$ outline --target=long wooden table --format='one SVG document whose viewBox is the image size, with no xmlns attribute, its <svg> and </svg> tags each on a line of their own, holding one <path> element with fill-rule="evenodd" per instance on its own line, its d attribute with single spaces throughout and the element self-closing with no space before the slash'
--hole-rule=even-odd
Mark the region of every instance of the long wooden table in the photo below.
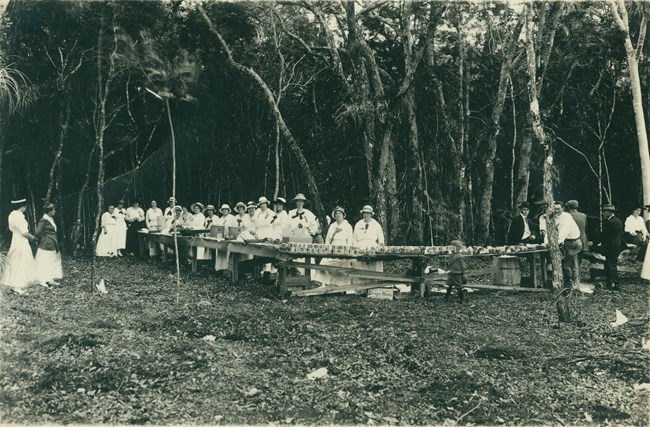
<svg viewBox="0 0 650 427">
<path fill-rule="evenodd" d="M 177 235 L 179 249 L 189 249 L 191 255 L 192 271 L 197 271 L 197 248 L 213 249 L 226 252 L 232 259 L 232 279 L 236 281 L 239 277 L 239 265 L 244 256 L 253 256 L 253 260 L 260 264 L 276 261 L 278 268 L 277 289 L 283 294 L 293 285 L 304 286 L 311 281 L 311 270 L 330 271 L 366 281 L 358 286 L 373 286 L 370 284 L 377 281 L 377 286 L 404 283 L 418 286 L 420 295 L 424 296 L 427 283 L 438 283 L 446 278 L 441 275 L 426 275 L 424 270 L 429 259 L 448 256 L 448 254 L 400 253 L 382 253 L 350 255 L 346 254 L 323 254 L 290 252 L 283 249 L 283 245 L 267 243 L 234 241 L 202 236 L 189 236 Z M 411 274 L 398 274 L 319 264 L 322 258 L 355 259 L 359 260 L 382 261 L 405 259 L 412 261 Z M 533 289 L 538 288 L 537 266 L 547 251 L 538 249 L 506 254 L 526 258 L 530 266 L 531 278 Z M 146 256 L 147 241 L 158 243 L 166 247 L 174 248 L 174 236 L 168 234 L 139 232 L 141 256 Z M 305 275 L 301 277 L 289 277 L 288 270 L 294 268 L 305 268 Z M 466 256 L 473 257 L 492 257 L 503 255 L 502 253 L 481 253 Z M 542 271 L 543 283 L 547 282 L 546 269 L 542 262 Z M 506 290 L 510 287 L 495 286 L 490 288 Z M 479 274 L 490 274 L 484 268 Z M 166 255 L 166 248 L 163 252 L 163 260 Z M 468 275 L 476 275 L 469 271 Z M 305 259 L 301 263 L 298 259 Z"/>
</svg>

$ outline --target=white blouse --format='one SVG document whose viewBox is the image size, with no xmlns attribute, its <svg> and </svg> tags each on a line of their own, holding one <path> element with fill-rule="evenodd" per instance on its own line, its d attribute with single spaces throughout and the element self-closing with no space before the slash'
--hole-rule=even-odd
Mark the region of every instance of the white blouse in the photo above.
<svg viewBox="0 0 650 427">
<path fill-rule="evenodd" d="M 352 227 L 347 220 L 343 220 L 340 224 L 333 222 L 329 227 L 325 242 L 327 244 L 348 246 L 346 245 L 353 245 L 354 240 L 354 236 Z"/>
<path fill-rule="evenodd" d="M 376 220 L 372 219 L 367 223 L 362 219 L 357 222 L 354 228 L 354 244 L 359 247 L 363 248 L 367 248 L 380 245 L 384 245 L 384 235 L 380 224 Z"/>
</svg>

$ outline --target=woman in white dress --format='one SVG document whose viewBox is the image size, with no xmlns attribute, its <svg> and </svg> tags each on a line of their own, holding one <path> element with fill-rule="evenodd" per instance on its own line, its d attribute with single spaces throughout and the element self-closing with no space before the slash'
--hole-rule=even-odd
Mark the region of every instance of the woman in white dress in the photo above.
<svg viewBox="0 0 650 427">
<path fill-rule="evenodd" d="M 220 213 L 223 215 L 219 219 L 217 225 L 224 226 L 224 236 L 228 236 L 228 227 L 237 227 L 238 225 L 236 218 L 231 214 L 231 210 L 228 204 L 223 204 L 220 209 Z M 216 253 L 215 266 L 215 270 L 219 271 L 228 269 L 229 265 L 229 254 L 227 250 L 225 251 L 217 250 Z"/>
<path fill-rule="evenodd" d="M 0 279 L 0 284 L 9 287 L 15 292 L 19 294 L 25 294 L 24 289 L 31 284 L 37 283 L 35 262 L 29 242 L 36 238 L 29 233 L 28 223 L 23 213 L 26 211 L 26 199 L 19 199 L 11 202 L 13 209 L 8 218 L 8 227 L 12 234 L 11 246 L 7 254 L 6 261 Z"/>
<path fill-rule="evenodd" d="M 50 203 L 44 207 L 44 214 L 37 226 L 36 235 L 38 242 L 38 248 L 35 259 L 37 272 L 37 277 L 41 285 L 47 287 L 50 285 L 60 285 L 58 281 L 63 278 L 61 255 L 57 235 L 57 227 L 54 218 L 56 211 L 54 204 Z"/>
<path fill-rule="evenodd" d="M 193 230 L 199 230 L 204 229 L 205 223 L 205 217 L 203 213 L 205 207 L 201 202 L 197 202 L 193 204 L 192 203 L 191 207 L 193 214 L 189 218 L 189 228 Z"/>
<path fill-rule="evenodd" d="M 257 228 L 256 232 L 259 239 L 269 239 L 273 238 L 273 229 L 271 221 L 273 220 L 274 213 L 269 209 L 268 210 L 269 203 L 268 199 L 263 196 L 258 199 L 258 210 L 256 213 L 254 220 Z"/>
<path fill-rule="evenodd" d="M 338 206 L 332 211 L 332 216 L 335 220 L 329 227 L 327 235 L 324 243 L 335 246 L 352 246 L 354 239 L 353 231 L 352 227 L 346 219 L 346 214 L 343 208 Z M 312 270 L 313 279 L 325 285 L 342 286 L 351 284 L 350 279 L 344 274 L 319 270 Z M 322 258 L 320 265 L 329 265 L 347 268 L 351 268 L 351 262 L 347 259 Z"/>
<path fill-rule="evenodd" d="M 255 237 L 257 237 L 257 227 L 255 221 L 256 214 L 257 210 L 257 205 L 253 201 L 249 201 L 246 208 L 247 215 L 243 219 L 242 225 L 245 227 L 245 230 Z"/>
<path fill-rule="evenodd" d="M 118 205 L 114 213 L 116 220 L 116 236 L 117 252 L 117 256 L 124 256 L 123 252 L 126 248 L 127 234 L 127 226 L 125 218 L 126 214 L 125 204 L 124 200 L 119 200 Z"/>
<path fill-rule="evenodd" d="M 367 249 L 378 246 L 383 246 L 385 242 L 383 231 L 380 224 L 373 218 L 374 214 L 374 210 L 370 205 L 365 205 L 360 212 L 363 218 L 356 223 L 354 229 L 354 245 L 362 249 Z M 368 263 L 356 260 L 352 263 L 355 268 L 372 271 L 383 272 L 383 265 L 382 261 L 372 261 Z"/>
<path fill-rule="evenodd" d="M 96 255 L 102 257 L 113 257 L 117 255 L 117 237 L 116 228 L 117 220 L 115 214 L 115 209 L 113 205 L 110 205 L 107 212 L 103 213 L 101 219 L 101 228 L 97 243 Z"/>
<path fill-rule="evenodd" d="M 285 209 L 286 203 L 287 205 L 286 199 L 282 197 L 278 197 L 274 202 L 274 208 L 275 214 L 272 220 L 273 238 L 281 241 L 284 235 L 288 235 L 289 219 L 288 213 Z"/>
</svg>

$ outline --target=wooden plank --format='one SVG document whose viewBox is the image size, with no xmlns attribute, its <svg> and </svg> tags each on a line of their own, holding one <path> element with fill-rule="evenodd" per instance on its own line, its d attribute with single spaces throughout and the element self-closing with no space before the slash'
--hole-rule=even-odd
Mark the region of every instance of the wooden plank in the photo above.
<svg viewBox="0 0 650 427">
<path fill-rule="evenodd" d="M 278 277 L 277 281 L 278 285 L 278 289 L 280 294 L 280 296 L 284 296 L 286 294 L 287 290 L 286 280 L 287 276 L 287 267 L 283 265 L 279 267 L 278 273 Z"/>
<path fill-rule="evenodd" d="M 535 292 L 550 292 L 550 290 L 542 288 L 531 288 L 523 287 L 503 286 L 489 285 L 479 284 L 468 284 L 463 285 L 463 287 L 472 288 L 483 289 L 502 290 L 514 291 Z"/>
<path fill-rule="evenodd" d="M 419 283 L 419 278 L 407 275 L 402 275 L 380 272 L 376 272 L 367 270 L 326 265 L 316 264 L 309 264 L 292 261 L 289 261 L 284 264 L 291 267 L 300 267 L 304 268 L 306 267 L 317 270 L 330 271 L 338 273 L 361 278 L 382 280 L 385 281 L 411 283 Z"/>
<path fill-rule="evenodd" d="M 311 283 L 311 279 L 307 277 L 303 276 L 290 276 L 286 277 L 285 282 L 287 285 Z"/>
<path fill-rule="evenodd" d="M 356 284 L 358 285 L 324 287 L 300 291 L 295 291 L 291 292 L 291 296 L 311 296 L 341 293 L 348 291 L 359 291 L 376 288 L 382 288 L 391 287 L 392 283 L 378 282 L 373 284 Z"/>
<path fill-rule="evenodd" d="M 635 273 L 641 274 L 641 269 L 636 268 L 628 266 L 624 266 L 619 265 L 617 268 L 618 272 Z M 596 263 L 591 262 L 589 266 L 590 269 L 599 270 L 604 270 L 604 264 Z"/>
</svg>

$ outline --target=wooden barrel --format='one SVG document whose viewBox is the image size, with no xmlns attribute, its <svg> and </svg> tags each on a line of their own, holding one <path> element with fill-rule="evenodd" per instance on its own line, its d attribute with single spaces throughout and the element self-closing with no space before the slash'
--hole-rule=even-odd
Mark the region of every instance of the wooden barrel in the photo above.
<svg viewBox="0 0 650 427">
<path fill-rule="evenodd" d="M 493 258 L 493 264 L 492 281 L 494 285 L 519 286 L 521 285 L 521 272 L 519 260 L 516 256 L 505 256 L 501 256 Z"/>
<path fill-rule="evenodd" d="M 227 234 L 226 238 L 231 239 L 236 239 L 243 230 L 243 227 L 228 227 L 227 230 Z"/>
<path fill-rule="evenodd" d="M 224 238 L 225 226 L 213 225 L 210 228 L 210 235 L 213 237 L 220 238 Z"/>
</svg>

